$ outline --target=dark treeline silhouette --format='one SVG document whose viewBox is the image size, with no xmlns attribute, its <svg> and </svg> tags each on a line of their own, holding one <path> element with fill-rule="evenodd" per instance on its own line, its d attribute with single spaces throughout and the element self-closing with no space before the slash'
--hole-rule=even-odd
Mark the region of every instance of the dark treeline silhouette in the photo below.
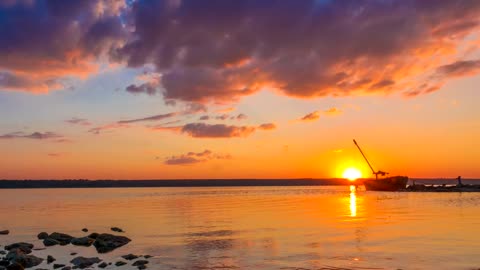
<svg viewBox="0 0 480 270">
<path fill-rule="evenodd" d="M 350 185 L 352 183 L 345 179 L 206 179 L 186 180 L 182 179 L 176 180 L 93 180 L 76 179 L 72 180 L 0 180 L 0 189 L 15 188 L 98 188 L 121 187 L 206 187 L 261 186 L 308 186 L 331 185 Z"/>
</svg>

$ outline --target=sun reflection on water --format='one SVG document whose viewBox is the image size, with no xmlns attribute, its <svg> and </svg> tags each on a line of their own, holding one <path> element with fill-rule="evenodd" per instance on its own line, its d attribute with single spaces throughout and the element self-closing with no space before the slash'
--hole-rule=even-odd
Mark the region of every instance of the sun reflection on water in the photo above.
<svg viewBox="0 0 480 270">
<path fill-rule="evenodd" d="M 350 216 L 352 217 L 356 217 L 357 215 L 357 203 L 356 192 L 356 188 L 354 185 L 350 185 Z"/>
</svg>

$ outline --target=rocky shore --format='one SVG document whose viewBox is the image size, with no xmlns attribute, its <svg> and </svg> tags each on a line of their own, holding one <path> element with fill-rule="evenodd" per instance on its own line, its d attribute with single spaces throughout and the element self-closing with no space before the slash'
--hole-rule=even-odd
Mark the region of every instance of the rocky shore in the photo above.
<svg viewBox="0 0 480 270">
<path fill-rule="evenodd" d="M 116 235 L 108 233 L 98 233 L 94 232 L 85 236 L 75 237 L 68 234 L 56 232 L 49 233 L 45 232 L 40 232 L 36 237 L 43 242 L 43 247 L 35 247 L 33 243 L 19 242 L 9 244 L 0 249 L 0 270 L 19 270 L 28 269 L 43 270 L 56 269 L 60 270 L 83 269 L 116 269 L 126 265 L 130 265 L 137 269 L 146 269 L 149 262 L 150 255 L 144 255 L 126 254 L 114 261 L 105 261 L 99 257 L 86 257 L 73 253 L 69 254 L 73 257 L 68 264 L 56 263 L 57 259 L 52 254 L 42 258 L 35 255 L 35 251 L 46 250 L 50 247 L 55 246 L 65 246 L 69 245 L 89 247 L 93 246 L 98 254 L 104 254 L 126 245 L 132 240 L 122 235 Z M 118 233 L 125 232 L 120 228 L 116 227 L 112 227 L 111 231 Z M 0 230 L 0 235 L 8 235 L 10 230 Z M 85 228 L 81 230 L 86 233 L 89 230 Z M 45 269 L 45 261 L 47 268 Z"/>
</svg>

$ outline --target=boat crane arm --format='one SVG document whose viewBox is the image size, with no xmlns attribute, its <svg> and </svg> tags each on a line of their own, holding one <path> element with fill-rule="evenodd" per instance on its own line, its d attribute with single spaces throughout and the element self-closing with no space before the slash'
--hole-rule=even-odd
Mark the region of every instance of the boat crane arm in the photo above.
<svg viewBox="0 0 480 270">
<path fill-rule="evenodd" d="M 366 157 L 360 147 L 355 140 L 354 138 L 353 140 L 354 144 L 355 144 L 364 158 L 372 171 L 373 174 L 377 174 Z"/>
</svg>

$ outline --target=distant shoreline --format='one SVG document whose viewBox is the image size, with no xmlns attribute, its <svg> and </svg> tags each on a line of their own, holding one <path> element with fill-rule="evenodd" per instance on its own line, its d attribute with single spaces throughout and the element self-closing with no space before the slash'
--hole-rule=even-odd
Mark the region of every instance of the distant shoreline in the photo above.
<svg viewBox="0 0 480 270">
<path fill-rule="evenodd" d="M 298 179 L 179 179 L 175 180 L 171 179 L 167 180 L 88 180 L 84 179 L 64 180 L 0 180 L 0 189 L 17 189 L 40 188 L 119 188 L 152 187 L 222 187 L 277 186 L 330 186 L 361 185 L 363 179 L 359 179 L 353 182 L 341 178 L 323 179 L 300 178 Z M 451 179 L 421 179 L 417 178 L 410 180 L 415 180 L 418 184 L 422 183 L 429 184 L 455 184 L 457 180 Z M 480 179 L 466 179 L 462 180 L 465 184 L 472 183 L 470 184 L 480 183 Z"/>
</svg>

